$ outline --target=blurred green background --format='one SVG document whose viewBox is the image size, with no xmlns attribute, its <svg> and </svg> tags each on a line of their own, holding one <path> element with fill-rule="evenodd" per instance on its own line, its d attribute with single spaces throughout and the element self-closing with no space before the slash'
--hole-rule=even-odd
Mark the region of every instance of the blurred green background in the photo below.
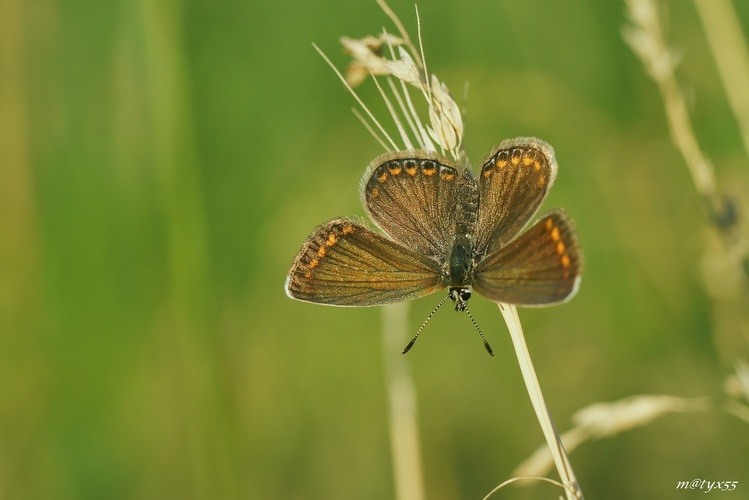
<svg viewBox="0 0 749 500">
<path fill-rule="evenodd" d="M 336 39 L 342 35 L 358 37 L 393 27 L 372 0 L 315 2 L 155 0 L 111 1 L 4 0 L 0 1 L 0 499 L 392 498 L 393 490 L 379 310 L 322 307 L 291 301 L 282 291 L 285 275 L 300 244 L 316 224 L 338 215 L 363 214 L 356 187 L 367 163 L 382 150 L 350 113 L 353 100 L 311 46 L 313 40 L 342 68 L 347 62 Z M 588 404 L 648 393 L 720 397 L 732 363 L 747 353 L 747 339 L 729 327 L 706 289 L 702 266 L 711 236 L 699 200 L 681 156 L 672 146 L 658 90 L 621 38 L 624 4 L 583 0 L 561 2 L 468 0 L 424 3 L 420 6 L 427 65 L 459 96 L 470 81 L 465 144 L 474 164 L 503 138 L 532 134 L 555 146 L 561 171 L 545 207 L 564 206 L 577 223 L 587 264 L 579 295 L 566 306 L 520 311 L 546 400 L 560 430 L 569 428 L 571 414 Z M 478 297 L 471 308 L 498 356 L 488 357 L 467 318 L 442 309 L 408 356 L 417 391 L 426 496 L 431 499 L 479 498 L 500 482 L 543 441 L 520 376 L 505 325 L 494 305 Z M 675 491 L 677 480 L 739 480 L 736 499 L 749 489 L 749 425 L 721 411 L 670 416 L 615 438 L 585 444 L 570 457 L 587 498 L 699 498 L 702 491 Z M 692 3 L 668 2 L 669 38 L 683 58 L 677 74 L 688 97 L 698 139 L 713 160 L 721 183 L 745 201 L 747 159 Z M 498 498 L 552 498 L 561 493 L 549 485 L 507 489 Z M 441 295 L 412 304 L 408 328 L 415 332 Z M 391 5 L 415 34 L 413 2 L 392 0 Z M 749 32 L 749 2 L 735 2 L 745 33 Z M 379 102 L 371 84 L 360 91 L 368 103 Z"/>
</svg>

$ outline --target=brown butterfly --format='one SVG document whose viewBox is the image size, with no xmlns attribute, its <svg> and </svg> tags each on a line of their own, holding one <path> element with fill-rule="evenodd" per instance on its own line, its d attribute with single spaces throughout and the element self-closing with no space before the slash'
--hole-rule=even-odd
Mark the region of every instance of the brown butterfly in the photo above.
<svg viewBox="0 0 749 500">
<path fill-rule="evenodd" d="M 572 222 L 563 210 L 557 209 L 544 216 L 520 235 L 522 230 L 537 211 L 554 181 L 558 169 L 551 145 L 537 138 L 517 138 L 504 141 L 489 154 L 476 179 L 469 170 L 433 152 L 414 150 L 389 153 L 377 157 L 366 170 L 360 185 L 361 201 L 367 213 L 385 236 L 374 232 L 352 218 L 335 218 L 318 226 L 304 242 L 290 269 L 285 286 L 288 296 L 302 301 L 341 306 L 372 306 L 420 298 L 446 288 L 458 311 L 465 310 L 472 289 L 492 301 L 527 306 L 543 306 L 563 302 L 571 298 L 578 288 L 582 267 L 580 245 Z"/>
</svg>

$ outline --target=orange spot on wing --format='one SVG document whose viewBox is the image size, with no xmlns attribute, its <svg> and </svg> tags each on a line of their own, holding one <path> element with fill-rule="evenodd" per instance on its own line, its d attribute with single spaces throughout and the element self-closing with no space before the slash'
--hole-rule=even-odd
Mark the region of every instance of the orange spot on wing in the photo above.
<svg viewBox="0 0 749 500">
<path fill-rule="evenodd" d="M 525 166 L 529 166 L 533 163 L 533 159 L 529 157 L 525 157 L 522 159 L 524 167 Z"/>
<path fill-rule="evenodd" d="M 551 218 L 548 218 L 545 224 L 547 230 L 551 230 L 553 226 L 553 223 Z"/>
<path fill-rule="evenodd" d="M 338 242 L 338 238 L 336 234 L 334 233 L 330 233 L 325 243 L 329 247 L 334 245 Z"/>
<path fill-rule="evenodd" d="M 413 176 L 416 174 L 417 170 L 417 166 L 412 164 L 407 166 L 406 166 L 405 170 L 409 175 Z"/>
<path fill-rule="evenodd" d="M 560 239 L 560 233 L 558 228 L 554 227 L 551 231 L 551 236 L 554 241 L 559 241 Z M 547 228 L 551 226 L 551 221 L 550 219 L 547 223 Z"/>
<path fill-rule="evenodd" d="M 384 171 L 380 177 L 378 177 L 378 181 L 381 183 L 383 183 L 387 180 L 388 176 L 388 173 Z"/>
<path fill-rule="evenodd" d="M 322 258 L 323 257 L 326 255 L 327 250 L 325 246 L 320 246 L 317 252 L 317 255 Z"/>
<path fill-rule="evenodd" d="M 559 241 L 556 246 L 556 252 L 561 255 L 564 254 L 566 248 L 563 242 L 561 241 Z"/>
<path fill-rule="evenodd" d="M 431 176 L 435 174 L 436 172 L 436 168 L 433 166 L 425 166 L 422 170 L 423 174 L 427 176 Z"/>
<path fill-rule="evenodd" d="M 454 179 L 455 175 L 452 173 L 442 173 L 441 175 L 441 179 L 447 181 L 451 181 Z"/>
<path fill-rule="evenodd" d="M 315 258 L 309 264 L 309 269 L 313 269 L 319 265 L 319 260 Z"/>
<path fill-rule="evenodd" d="M 541 165 L 539 161 L 537 160 L 535 160 L 534 163 L 534 169 L 537 171 L 541 169 Z"/>
<path fill-rule="evenodd" d="M 495 165 L 496 163 L 497 168 L 505 168 L 507 164 L 507 160 L 503 159 L 497 159 Z"/>
<path fill-rule="evenodd" d="M 511 163 L 515 166 L 517 166 L 520 162 L 520 157 L 518 156 L 513 156 L 511 159 Z"/>
<path fill-rule="evenodd" d="M 402 167 L 399 165 L 397 164 L 394 166 L 389 167 L 389 170 L 392 175 L 396 176 L 400 174 L 402 170 Z"/>
<path fill-rule="evenodd" d="M 379 189 L 376 187 L 375 187 L 371 190 L 370 195 L 371 199 L 376 199 L 379 195 Z"/>
<path fill-rule="evenodd" d="M 544 175 L 540 175 L 538 181 L 538 186 L 541 187 L 545 184 L 546 180 Z"/>
<path fill-rule="evenodd" d="M 569 267 L 571 262 L 569 257 L 567 254 L 563 254 L 561 258 L 561 262 L 564 268 Z"/>
<path fill-rule="evenodd" d="M 352 225 L 348 224 L 343 227 L 342 234 L 347 235 L 353 233 L 354 229 Z"/>
<path fill-rule="evenodd" d="M 487 178 L 492 175 L 492 169 L 488 168 L 484 170 L 483 175 L 486 179 Z"/>
</svg>

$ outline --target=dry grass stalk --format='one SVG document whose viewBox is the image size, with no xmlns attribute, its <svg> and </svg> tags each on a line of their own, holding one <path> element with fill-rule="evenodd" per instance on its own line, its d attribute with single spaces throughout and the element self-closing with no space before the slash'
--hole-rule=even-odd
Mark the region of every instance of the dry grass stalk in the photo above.
<svg viewBox="0 0 749 500">
<path fill-rule="evenodd" d="M 737 14 L 731 0 L 694 0 L 698 15 L 703 25 L 708 43 L 714 59 L 729 102 L 737 121 L 746 153 L 749 157 L 749 91 L 749 53 Z"/>
<path fill-rule="evenodd" d="M 635 428 L 647 425 L 659 418 L 674 413 L 706 411 L 710 408 L 707 398 L 689 399 L 666 395 L 637 395 L 610 403 L 596 403 L 577 411 L 573 417 L 574 428 L 561 435 L 569 453 L 585 442 L 610 437 Z M 546 448 L 540 446 L 535 453 L 519 466 L 513 473 L 519 476 L 535 476 L 547 474 L 552 465 L 552 458 Z"/>
</svg>

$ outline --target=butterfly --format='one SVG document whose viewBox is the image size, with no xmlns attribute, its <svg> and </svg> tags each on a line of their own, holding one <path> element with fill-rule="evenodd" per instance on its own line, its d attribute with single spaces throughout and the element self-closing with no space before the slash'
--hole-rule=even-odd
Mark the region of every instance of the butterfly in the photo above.
<svg viewBox="0 0 749 500">
<path fill-rule="evenodd" d="M 360 198 L 367 214 L 383 234 L 373 231 L 354 218 L 338 217 L 317 226 L 301 246 L 287 276 L 285 289 L 288 296 L 301 301 L 340 306 L 374 306 L 424 297 L 446 288 L 458 311 L 466 310 L 472 291 L 493 301 L 525 306 L 547 306 L 571 299 L 578 289 L 582 268 L 581 250 L 574 224 L 562 209 L 552 210 L 521 232 L 538 210 L 555 179 L 558 169 L 552 146 L 537 138 L 515 138 L 502 141 L 486 158 L 476 178 L 469 169 L 434 152 L 419 150 L 408 150 L 383 154 L 371 162 L 360 183 Z"/>
</svg>

